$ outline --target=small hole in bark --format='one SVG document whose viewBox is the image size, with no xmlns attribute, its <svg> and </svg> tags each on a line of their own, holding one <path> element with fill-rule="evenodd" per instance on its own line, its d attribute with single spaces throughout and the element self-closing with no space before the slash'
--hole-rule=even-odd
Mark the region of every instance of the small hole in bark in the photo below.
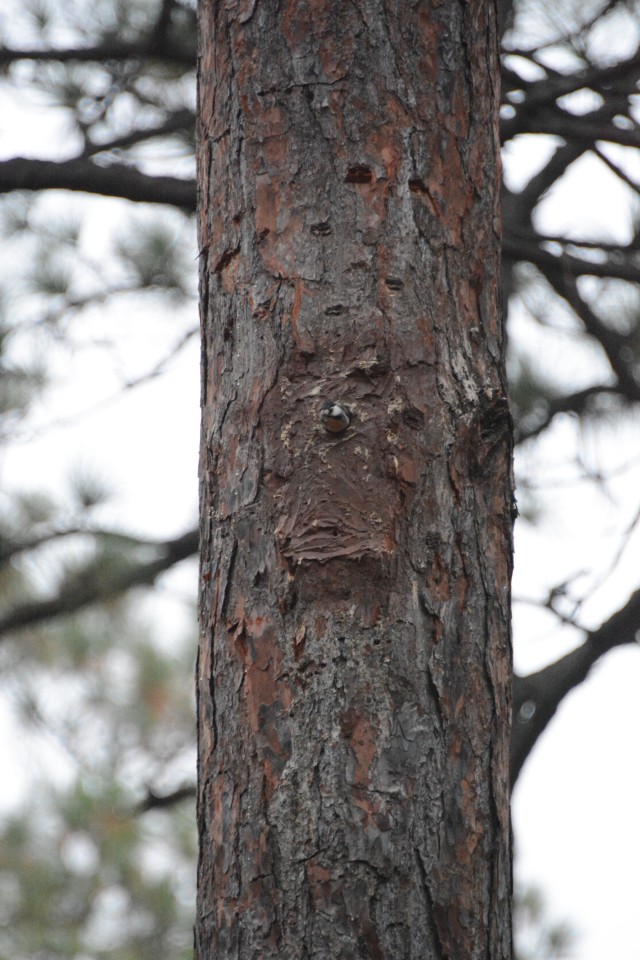
<svg viewBox="0 0 640 960">
<path fill-rule="evenodd" d="M 332 232 L 330 224 L 326 221 L 317 223 L 311 225 L 310 230 L 311 233 L 318 236 L 322 236 L 330 234 Z"/>
<path fill-rule="evenodd" d="M 429 193 L 423 180 L 419 178 L 413 178 L 408 181 L 408 185 L 411 192 L 416 193 L 426 194 Z"/>
<path fill-rule="evenodd" d="M 385 277 L 385 283 L 389 289 L 394 290 L 400 290 L 403 286 L 403 282 L 401 279 L 394 277 Z"/>
<path fill-rule="evenodd" d="M 338 316 L 344 313 L 345 309 L 344 305 L 340 304 L 336 304 L 330 306 L 325 309 L 325 314 L 329 316 Z"/>
<path fill-rule="evenodd" d="M 377 637 L 372 640 L 374 646 L 380 645 L 381 641 L 379 637 Z"/>
<path fill-rule="evenodd" d="M 368 366 L 364 369 L 354 369 L 350 374 L 350 376 L 354 381 L 367 384 L 370 383 L 369 368 Z"/>
<path fill-rule="evenodd" d="M 360 164 L 358 164 L 348 168 L 345 180 L 346 183 L 370 183 L 373 178 L 373 173 L 370 167 Z"/>
<path fill-rule="evenodd" d="M 411 428 L 416 430 L 421 428 L 424 422 L 424 417 L 422 413 L 414 407 L 406 407 L 402 413 L 402 419 L 405 424 Z"/>
<path fill-rule="evenodd" d="M 223 271 L 239 252 L 239 248 L 235 248 L 233 249 L 227 249 L 220 257 L 213 270 L 214 273 L 220 273 Z"/>
</svg>

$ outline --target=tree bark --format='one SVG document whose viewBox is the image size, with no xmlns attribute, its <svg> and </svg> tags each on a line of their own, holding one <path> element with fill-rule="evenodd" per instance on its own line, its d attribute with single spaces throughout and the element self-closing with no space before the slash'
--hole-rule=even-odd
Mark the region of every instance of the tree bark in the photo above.
<svg viewBox="0 0 640 960">
<path fill-rule="evenodd" d="M 511 957 L 509 804 L 511 512 L 511 426 L 505 394 L 502 324 L 498 301 L 499 251 L 498 75 L 495 8 L 482 0 L 384 4 L 373 0 L 261 3 L 250 0 L 201 0 L 199 75 L 199 229 L 203 339 L 203 418 L 200 474 L 202 543 L 198 680 L 200 864 L 196 941 L 199 960 L 266 958 L 502 959 Z M 327 398 L 350 406 L 353 420 L 344 433 L 326 433 L 318 415 Z"/>
</svg>

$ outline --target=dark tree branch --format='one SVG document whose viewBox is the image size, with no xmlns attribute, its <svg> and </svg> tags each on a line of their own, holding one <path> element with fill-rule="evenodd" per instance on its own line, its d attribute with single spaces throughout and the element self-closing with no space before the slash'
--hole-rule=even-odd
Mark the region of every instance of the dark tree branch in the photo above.
<svg viewBox="0 0 640 960">
<path fill-rule="evenodd" d="M 541 268 L 543 273 L 550 271 L 558 272 L 573 279 L 580 276 L 591 276 L 626 280 L 633 283 L 640 283 L 640 262 L 612 262 L 609 258 L 601 262 L 586 259 L 567 253 L 557 256 L 540 246 L 546 240 L 533 234 L 528 237 L 510 231 L 507 227 L 503 241 L 503 256 L 514 261 L 528 261 Z M 638 259 L 638 251 L 633 250 L 629 258 Z M 566 245 L 573 245 L 573 241 L 565 240 Z"/>
<path fill-rule="evenodd" d="M 0 568 L 4 567 L 14 558 L 24 553 L 35 549 L 54 540 L 86 532 L 86 530 L 79 526 L 62 529 L 50 529 L 42 533 L 31 536 L 19 541 L 6 538 L 0 538 Z"/>
<path fill-rule="evenodd" d="M 196 60 L 196 51 L 194 47 L 172 43 L 162 34 L 153 35 L 151 39 L 142 39 L 128 43 L 119 42 L 115 39 L 90 47 L 51 49 L 14 49 L 0 46 L 0 67 L 24 60 L 31 60 L 39 62 L 84 62 L 125 61 L 135 59 L 158 59 L 187 67 L 195 68 Z"/>
<path fill-rule="evenodd" d="M 595 385 L 571 394 L 550 398 L 544 397 L 545 415 L 540 418 L 536 424 L 530 427 L 516 424 L 516 432 L 515 443 L 519 444 L 538 436 L 549 426 L 555 417 L 563 413 L 573 413 L 579 415 L 584 414 L 589 407 L 590 402 L 595 398 L 605 395 L 619 396 L 620 392 L 617 387 L 604 385 Z"/>
<path fill-rule="evenodd" d="M 152 585 L 159 576 L 174 565 L 193 555 L 198 549 L 199 535 L 197 530 L 192 530 L 177 538 L 157 545 L 160 555 L 152 561 L 124 564 L 117 569 L 104 572 L 96 570 L 95 575 L 80 581 L 74 581 L 63 588 L 58 595 L 50 599 L 24 603 L 15 607 L 0 618 L 0 636 L 15 630 L 38 624 L 56 617 L 66 615 L 93 604 L 113 599 L 133 587 Z"/>
<path fill-rule="evenodd" d="M 165 176 L 147 176 L 136 169 L 122 164 L 99 166 L 87 160 L 75 159 L 59 162 L 35 159 L 14 158 L 0 162 L 0 194 L 16 190 L 34 191 L 56 189 L 77 191 L 106 196 L 113 196 L 140 202 L 164 204 L 180 207 L 189 212 L 194 212 L 196 203 L 195 181 Z"/>
<path fill-rule="evenodd" d="M 524 677 L 515 675 L 513 688 L 514 716 L 511 750 L 511 778 L 514 785 L 526 759 L 566 695 L 583 681 L 596 661 L 614 647 L 637 642 L 640 629 L 640 589 L 632 594 L 626 605 L 598 629 L 588 633 L 582 645 L 562 658 L 539 671 Z"/>
<path fill-rule="evenodd" d="M 585 20 L 574 30 L 563 32 L 562 36 L 553 37 L 544 43 L 541 43 L 535 47 L 509 47 L 508 52 L 512 53 L 539 64 L 539 55 L 550 47 L 556 47 L 561 42 L 569 46 L 575 54 L 576 45 L 601 19 L 618 6 L 623 6 L 625 0 L 610 0 L 602 7 L 595 7 L 592 16 Z"/>
<path fill-rule="evenodd" d="M 153 809 L 161 809 L 176 805 L 186 799 L 195 798 L 196 794 L 196 789 L 195 785 L 186 785 L 165 795 L 158 795 L 150 787 L 147 795 L 136 808 L 136 813 L 143 813 Z"/>
<path fill-rule="evenodd" d="M 520 229 L 526 228 L 531 222 L 531 216 L 533 211 L 543 195 L 566 171 L 572 163 L 585 153 L 586 147 L 582 144 L 575 144 L 570 142 L 557 148 L 552 156 L 542 169 L 532 177 L 523 189 L 517 193 L 504 189 L 503 194 L 504 215 L 507 222 L 511 224 L 517 224 Z"/>
<path fill-rule="evenodd" d="M 544 233 L 538 231 L 534 233 L 532 228 L 528 237 L 523 233 L 525 238 L 537 243 L 547 243 L 559 244 L 566 249 L 595 251 L 600 254 L 611 255 L 617 263 L 626 259 L 630 259 L 632 263 L 637 259 L 638 265 L 638 282 L 640 282 L 640 250 L 637 245 L 601 240 L 593 240 L 582 237 L 576 238 L 565 235 Z"/>
<path fill-rule="evenodd" d="M 582 143 L 585 149 L 597 141 L 603 141 L 625 146 L 640 147 L 640 131 L 634 126 L 618 126 L 609 119 L 594 113 L 580 116 L 561 109 L 554 110 L 550 109 L 530 114 L 521 106 L 516 116 L 501 123 L 501 135 L 503 143 L 522 133 L 554 135 L 575 143 Z M 609 100 L 608 105 L 610 113 L 613 106 Z M 613 113 L 621 113 L 623 109 L 619 108 Z"/>
<path fill-rule="evenodd" d="M 161 45 L 165 42 L 171 23 L 171 16 L 175 0 L 162 0 L 160 12 L 155 25 L 152 36 L 153 40 L 157 44 Z M 191 62 L 195 64 L 195 57 Z"/>
<path fill-rule="evenodd" d="M 615 163 L 596 145 L 594 152 L 599 159 L 621 180 L 633 191 L 640 194 L 640 185 L 633 180 L 619 165 Z"/>
<path fill-rule="evenodd" d="M 128 133 L 104 143 L 98 143 L 90 140 L 84 152 L 83 157 L 93 156 L 117 149 L 126 149 L 150 140 L 187 132 L 191 129 L 195 129 L 195 114 L 190 110 L 184 108 L 169 115 L 164 123 L 156 127 L 146 127 L 133 130 Z"/>
<path fill-rule="evenodd" d="M 563 74 L 547 75 L 544 79 L 535 81 L 526 81 L 518 75 L 516 71 L 502 68 L 511 88 L 528 90 L 525 103 L 523 105 L 525 112 L 550 104 L 562 97 L 585 88 L 603 92 L 605 95 L 612 82 L 623 80 L 625 93 L 632 88 L 640 72 L 640 50 L 637 50 L 634 54 L 625 60 L 604 67 L 592 64 L 583 70 L 567 75 Z M 506 51 L 507 55 L 513 55 L 515 51 Z"/>
<path fill-rule="evenodd" d="M 513 23 L 514 11 L 514 4 L 513 0 L 498 0 L 498 19 L 499 29 L 501 40 L 506 31 L 510 29 Z"/>
<path fill-rule="evenodd" d="M 34 550 L 55 540 L 73 536 L 90 537 L 100 541 L 125 545 L 130 548 L 162 548 L 165 544 L 159 544 L 157 540 L 137 537 L 119 531 L 106 529 L 92 526 L 87 523 L 73 525 L 66 527 L 60 525 L 49 527 L 20 540 L 0 537 L 0 568 L 4 567 L 12 559 L 24 553 Z"/>
<path fill-rule="evenodd" d="M 555 263 L 548 262 L 543 269 L 544 275 L 555 291 L 566 300 L 583 323 L 588 334 L 594 338 L 601 346 L 617 379 L 618 392 L 622 393 L 628 401 L 640 402 L 640 386 L 624 357 L 624 352 L 628 345 L 628 338 L 604 324 L 579 293 L 573 271 L 563 269 L 567 260 L 575 262 L 575 258 L 567 256 L 560 258 L 551 258 Z M 611 265 L 608 273 L 602 275 L 611 277 L 618 275 Z M 637 268 L 634 275 L 636 284 L 640 278 Z M 622 279 L 633 279 L 631 276 Z"/>
</svg>

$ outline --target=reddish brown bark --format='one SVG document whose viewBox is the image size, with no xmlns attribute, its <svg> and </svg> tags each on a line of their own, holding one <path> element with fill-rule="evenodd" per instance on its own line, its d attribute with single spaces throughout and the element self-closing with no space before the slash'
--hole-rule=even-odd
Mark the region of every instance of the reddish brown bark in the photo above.
<svg viewBox="0 0 640 960">
<path fill-rule="evenodd" d="M 499 233 L 495 10 L 486 2 L 405 3 L 392 8 L 368 0 L 271 3 L 201 0 L 199 184 L 203 338 L 201 645 L 198 665 L 201 847 L 196 938 L 199 960 L 234 958 L 493 958 L 510 958 L 508 768 L 510 661 L 511 486 L 509 417 L 504 392 L 502 329 L 497 300 Z M 327 434 L 318 417 L 326 398 L 349 404 L 354 418 L 345 434 Z"/>
</svg>

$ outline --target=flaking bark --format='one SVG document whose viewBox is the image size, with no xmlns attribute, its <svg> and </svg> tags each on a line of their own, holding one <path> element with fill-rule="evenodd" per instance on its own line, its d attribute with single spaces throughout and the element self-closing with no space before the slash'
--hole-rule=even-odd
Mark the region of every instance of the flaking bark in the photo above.
<svg viewBox="0 0 640 960">
<path fill-rule="evenodd" d="M 496 23 L 494 6 L 483 1 L 385 5 L 367 0 L 266 3 L 201 0 L 199 80 L 199 221 L 203 339 L 203 425 L 200 469 L 202 538 L 199 665 L 199 893 L 196 937 L 199 960 L 261 958 L 508 959 L 511 954 L 508 742 L 510 722 L 511 429 L 504 384 L 502 327 L 497 296 L 499 250 Z M 317 414 L 327 398 L 347 402 L 354 418 L 345 434 L 327 435 Z"/>
</svg>

